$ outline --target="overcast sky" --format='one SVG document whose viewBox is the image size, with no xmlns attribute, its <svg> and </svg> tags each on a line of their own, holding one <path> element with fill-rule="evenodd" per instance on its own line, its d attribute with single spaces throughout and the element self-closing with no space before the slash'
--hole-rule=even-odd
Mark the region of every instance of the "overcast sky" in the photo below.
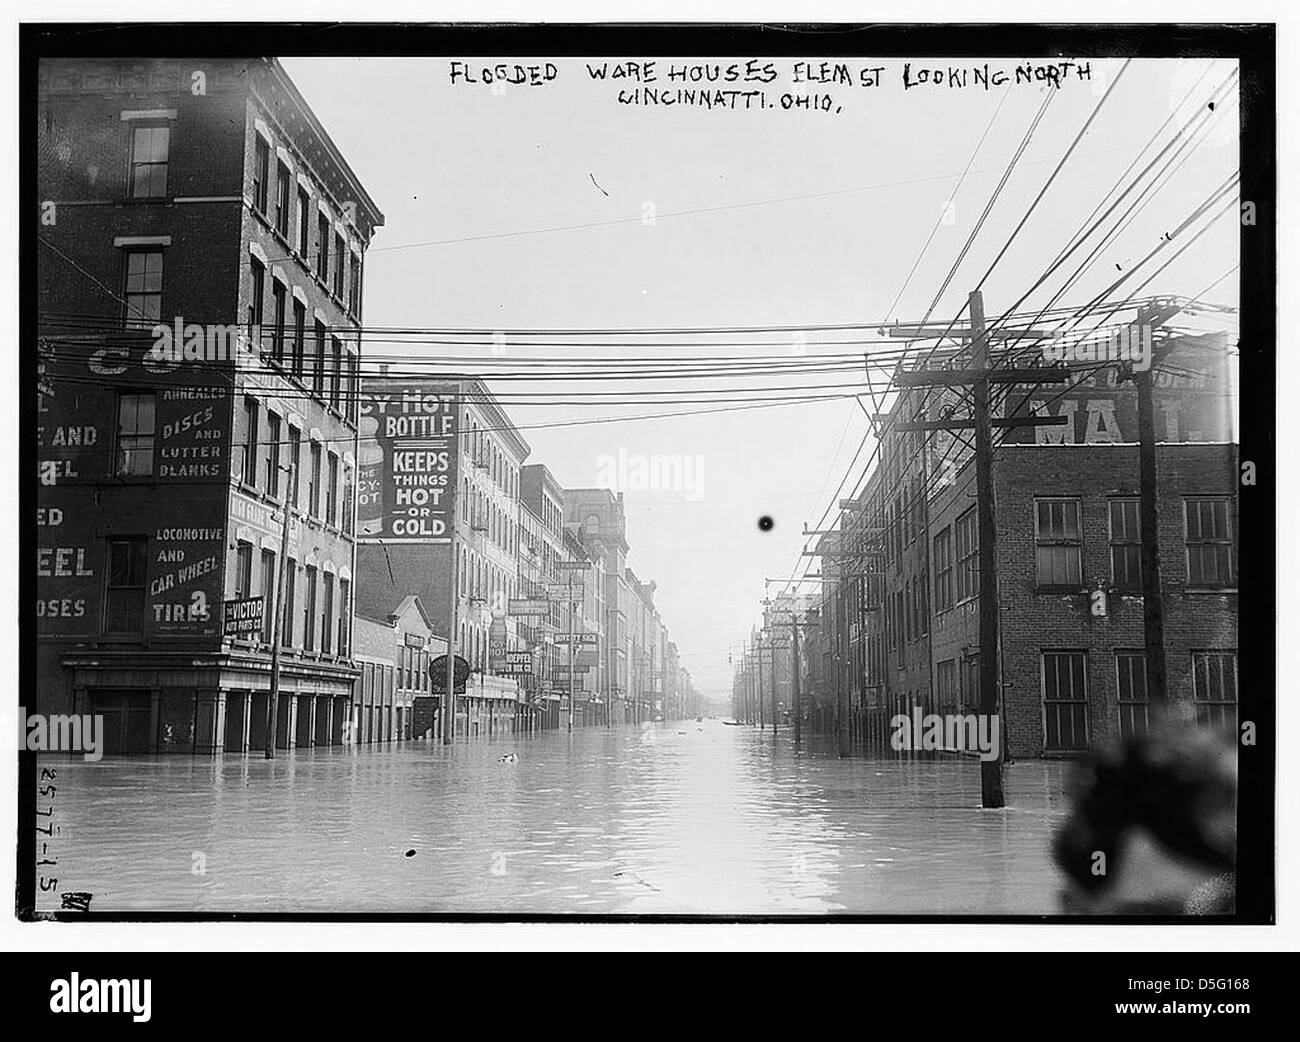
<svg viewBox="0 0 1300 1042">
<path fill-rule="evenodd" d="M 536 87 L 455 82 L 447 59 L 287 59 L 283 63 L 387 218 L 368 255 L 365 326 L 466 327 L 494 330 L 607 327 L 789 326 L 921 319 L 1048 91 L 1055 95 L 1001 197 L 933 315 L 953 319 L 1118 71 L 1120 62 L 1092 62 L 1092 80 L 1069 76 L 1060 87 L 903 87 L 903 59 L 852 59 L 850 71 L 881 67 L 877 87 L 795 84 L 792 60 L 770 59 L 778 78 L 763 86 L 769 107 L 729 110 L 619 104 L 618 91 L 637 88 L 635 80 L 595 82 L 583 62 L 556 60 L 556 78 Z M 715 696 L 730 693 L 729 654 L 758 616 L 764 576 L 789 576 L 805 543 L 800 528 L 819 520 L 866 431 L 865 414 L 850 397 L 823 402 L 660 419 L 524 430 L 533 452 L 565 486 L 599 485 L 605 454 L 702 456 L 698 488 L 627 492 L 629 562 L 642 579 L 658 581 L 658 607 L 700 689 Z M 1023 230 L 984 285 L 987 312 L 996 317 L 1033 283 L 1177 104 L 1188 97 L 1159 145 L 1234 71 L 1231 61 L 1135 60 Z M 1202 143 L 1064 299 L 1085 302 L 1155 245 L 1237 167 L 1235 95 L 1219 104 Z M 519 426 L 719 407 L 686 403 L 676 382 L 491 384 Z M 1220 222 L 1142 293 L 1197 294 L 1237 262 L 1237 228 L 1230 218 Z M 619 338 L 589 352 L 600 356 L 758 354 L 792 358 L 799 345 L 781 333 L 763 338 L 771 347 L 653 348 L 668 337 Z M 543 406 L 512 404 L 511 395 L 549 392 L 569 401 L 577 388 L 637 395 L 630 402 Z M 585 357 L 562 347 L 529 348 L 507 336 L 504 356 L 477 346 L 485 360 Z M 719 398 L 752 398 L 764 383 L 730 377 L 692 385 Z M 830 95 L 831 111 L 780 107 L 785 92 Z M 431 354 L 439 347 L 370 343 L 367 354 Z M 890 308 L 948 202 L 950 207 L 893 312 Z M 548 60 L 459 56 L 470 68 Z M 1235 274 L 1205 298 L 1236 305 Z M 682 86 L 666 77 L 673 60 L 656 62 L 656 88 Z M 807 353 L 832 351 L 815 332 L 808 336 Z M 784 376 L 768 386 L 809 385 L 813 378 Z M 928 60 L 911 69 L 978 65 Z M 831 385 L 860 379 L 842 374 L 819 378 Z M 1059 279 L 1028 301 L 1044 304 Z M 756 523 L 763 514 L 776 522 L 766 533 Z"/>
</svg>

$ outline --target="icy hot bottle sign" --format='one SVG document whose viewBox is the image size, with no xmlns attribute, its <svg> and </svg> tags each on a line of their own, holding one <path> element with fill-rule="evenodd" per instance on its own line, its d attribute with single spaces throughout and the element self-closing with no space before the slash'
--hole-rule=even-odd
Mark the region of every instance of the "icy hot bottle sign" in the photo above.
<svg viewBox="0 0 1300 1042">
<path fill-rule="evenodd" d="M 359 539 L 391 542 L 448 542 L 453 520 L 457 473 L 455 388 L 447 386 L 384 384 L 372 391 L 363 402 L 359 436 Z"/>
</svg>

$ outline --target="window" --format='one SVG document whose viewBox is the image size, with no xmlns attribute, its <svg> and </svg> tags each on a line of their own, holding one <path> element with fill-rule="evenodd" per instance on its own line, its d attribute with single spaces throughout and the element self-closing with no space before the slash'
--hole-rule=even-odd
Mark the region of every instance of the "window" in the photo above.
<svg viewBox="0 0 1300 1042">
<path fill-rule="evenodd" d="M 353 251 L 350 255 L 349 278 L 348 311 L 354 317 L 359 317 L 360 304 L 361 266 L 361 255 Z"/>
<path fill-rule="evenodd" d="M 333 573 L 325 572 L 322 577 L 322 605 L 320 639 L 321 651 L 326 654 L 330 654 L 333 640 L 333 597 L 334 577 Z"/>
<path fill-rule="evenodd" d="M 244 401 L 245 442 L 241 478 L 244 484 L 255 488 L 257 483 L 257 455 L 259 431 L 259 403 L 253 398 L 245 396 Z"/>
<path fill-rule="evenodd" d="M 956 601 L 960 602 L 978 595 L 979 588 L 978 534 L 976 513 L 973 508 L 958 518 L 954 526 L 954 538 L 956 562 Z"/>
<path fill-rule="evenodd" d="M 328 459 L 326 498 L 326 523 L 332 525 L 337 524 L 338 500 L 339 458 L 336 454 L 330 453 Z"/>
<path fill-rule="evenodd" d="M 248 332 L 249 338 L 259 352 L 262 348 L 260 328 L 264 318 L 264 300 L 265 266 L 255 257 L 250 259 L 250 291 L 248 309 Z"/>
<path fill-rule="evenodd" d="M 288 433 L 289 466 L 292 467 L 288 492 L 288 501 L 295 509 L 299 504 L 299 494 L 301 459 L 301 448 L 302 432 L 300 428 L 290 425 Z"/>
<path fill-rule="evenodd" d="M 339 583 L 338 655 L 347 657 L 350 653 L 350 644 L 349 621 L 351 616 L 350 581 L 340 578 Z"/>
<path fill-rule="evenodd" d="M 344 295 L 345 273 L 345 254 L 343 237 L 336 232 L 334 236 L 334 251 L 335 263 L 333 283 L 333 294 L 337 299 L 342 300 Z"/>
<path fill-rule="evenodd" d="M 133 250 L 126 253 L 126 271 L 124 293 L 126 325 L 130 328 L 150 328 L 159 322 L 161 314 L 163 255 L 162 250 Z"/>
<path fill-rule="evenodd" d="M 273 606 L 275 602 L 276 562 L 276 555 L 272 550 L 262 549 L 261 554 L 261 569 L 262 573 L 261 594 L 263 601 L 263 622 L 260 640 L 266 644 L 270 644 L 272 640 L 273 624 Z"/>
<path fill-rule="evenodd" d="M 324 323 L 317 319 L 315 323 L 315 354 L 312 381 L 312 391 L 318 396 L 323 395 L 325 384 L 326 356 L 326 331 Z"/>
<path fill-rule="evenodd" d="M 310 447 L 310 467 L 308 491 L 308 512 L 311 517 L 316 518 L 320 516 L 320 498 L 322 471 L 322 443 L 312 440 Z"/>
<path fill-rule="evenodd" d="M 279 497 L 280 447 L 280 440 L 282 424 L 281 418 L 268 410 L 267 417 L 267 440 L 264 454 L 266 478 L 264 488 L 271 497 Z"/>
<path fill-rule="evenodd" d="M 298 252 L 301 257 L 306 259 L 309 253 L 310 243 L 310 197 L 306 190 L 300 187 L 298 191 Z"/>
<path fill-rule="evenodd" d="M 345 463 L 343 471 L 342 516 L 342 529 L 345 534 L 351 535 L 353 531 L 354 500 L 355 496 L 353 467 Z"/>
<path fill-rule="evenodd" d="M 937 712 L 943 714 L 956 713 L 959 708 L 959 697 L 957 675 L 957 659 L 948 659 L 937 663 L 935 672 L 937 703 Z"/>
<path fill-rule="evenodd" d="M 1195 587 L 1231 587 L 1234 583 L 1232 537 L 1228 497 L 1185 498 L 1185 537 L 1187 558 L 1188 584 Z"/>
<path fill-rule="evenodd" d="M 144 630 L 146 584 L 147 541 L 145 537 L 124 537 L 108 539 L 108 560 L 104 624 L 105 634 L 139 634 Z"/>
<path fill-rule="evenodd" d="M 1148 695 L 1146 681 L 1146 664 L 1145 653 L 1138 651 L 1116 651 L 1118 728 L 1118 733 L 1121 740 L 1144 735 L 1148 732 Z"/>
<path fill-rule="evenodd" d="M 282 647 L 293 647 L 294 610 L 297 564 L 294 559 L 288 558 L 287 562 L 283 588 L 282 592 L 283 604 L 281 616 L 283 622 Z"/>
<path fill-rule="evenodd" d="M 1081 536 L 1079 522 L 1079 501 L 1075 499 L 1036 499 L 1036 581 L 1038 586 L 1076 586 L 1082 584 L 1081 561 Z"/>
<path fill-rule="evenodd" d="M 272 356 L 277 364 L 282 364 L 284 359 L 284 345 L 287 290 L 285 284 L 277 279 L 273 279 L 273 311 Z"/>
<path fill-rule="evenodd" d="M 324 213 L 318 213 L 318 248 L 316 270 L 318 278 L 323 282 L 328 282 L 329 268 L 329 239 L 331 232 L 329 219 Z"/>
<path fill-rule="evenodd" d="M 346 409 L 347 420 L 355 425 L 358 417 L 359 377 L 359 362 L 358 355 L 354 353 L 349 353 L 347 359 L 348 375 Z"/>
<path fill-rule="evenodd" d="M 290 230 L 291 190 L 291 178 L 289 170 L 283 162 L 277 162 L 277 184 L 275 222 L 275 230 L 287 240 Z"/>
<path fill-rule="evenodd" d="M 293 305 L 293 337 L 291 363 L 291 371 L 294 377 L 301 380 L 304 372 L 305 338 L 305 325 L 306 309 L 303 302 L 295 298 Z"/>
<path fill-rule="evenodd" d="M 1109 504 L 1109 523 L 1111 574 L 1111 583 L 1117 590 L 1136 590 L 1141 588 L 1141 557 L 1139 499 L 1112 499 Z"/>
<path fill-rule="evenodd" d="M 154 474 L 153 459 L 155 440 L 155 409 L 156 397 L 153 392 L 121 392 L 118 397 L 115 473 L 120 476 L 145 476 Z"/>
<path fill-rule="evenodd" d="M 1042 653 L 1042 676 L 1045 724 L 1045 748 L 1050 751 L 1078 751 L 1088 749 L 1086 669 L 1086 657 L 1083 651 L 1046 652 Z"/>
<path fill-rule="evenodd" d="M 167 195 L 167 176 L 170 127 L 159 125 L 145 126 L 137 125 L 132 129 L 130 155 L 130 194 L 132 198 L 161 198 Z"/>
<path fill-rule="evenodd" d="M 941 612 L 951 607 L 953 603 L 953 584 L 951 534 L 950 530 L 946 528 L 934 538 L 933 556 L 935 575 L 935 590 L 934 595 L 936 612 Z"/>
<path fill-rule="evenodd" d="M 263 214 L 267 212 L 270 145 L 260 134 L 255 134 L 255 148 L 253 178 L 253 206 Z"/>
<path fill-rule="evenodd" d="M 340 406 L 341 379 L 343 360 L 342 344 L 338 338 L 332 338 L 332 363 L 330 375 L 330 393 L 329 398 L 330 406 L 337 411 Z"/>
<path fill-rule="evenodd" d="M 1235 651 L 1203 650 L 1192 652 L 1193 695 L 1198 723 L 1204 726 L 1236 728 L 1237 712 L 1237 656 Z"/>
<path fill-rule="evenodd" d="M 304 619 L 303 649 L 307 651 L 313 651 L 315 647 L 315 641 L 317 568 L 309 564 L 305 570 L 305 596 Z"/>
</svg>

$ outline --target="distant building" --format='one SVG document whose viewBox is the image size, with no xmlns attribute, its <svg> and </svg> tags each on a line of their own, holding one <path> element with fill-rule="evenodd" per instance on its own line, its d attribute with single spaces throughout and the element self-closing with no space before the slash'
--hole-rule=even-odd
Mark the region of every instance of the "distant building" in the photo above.
<svg viewBox="0 0 1300 1042">
<path fill-rule="evenodd" d="M 418 596 L 409 595 L 384 619 L 379 621 L 357 613 L 354 622 L 354 659 L 361 673 L 354 696 L 350 734 L 355 743 L 389 742 L 431 737 L 434 731 L 437 700 L 432 691 L 429 663 L 446 652 L 446 639 L 435 636 Z"/>
</svg>

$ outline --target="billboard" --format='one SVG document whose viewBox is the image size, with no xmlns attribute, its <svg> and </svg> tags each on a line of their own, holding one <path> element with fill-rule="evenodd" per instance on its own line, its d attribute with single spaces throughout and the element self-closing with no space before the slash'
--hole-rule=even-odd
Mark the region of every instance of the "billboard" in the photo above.
<svg viewBox="0 0 1300 1042">
<path fill-rule="evenodd" d="M 358 543 L 451 543 L 457 483 L 457 386 L 452 384 L 384 382 L 371 384 L 361 398 L 359 426 L 357 536 Z"/>
</svg>

